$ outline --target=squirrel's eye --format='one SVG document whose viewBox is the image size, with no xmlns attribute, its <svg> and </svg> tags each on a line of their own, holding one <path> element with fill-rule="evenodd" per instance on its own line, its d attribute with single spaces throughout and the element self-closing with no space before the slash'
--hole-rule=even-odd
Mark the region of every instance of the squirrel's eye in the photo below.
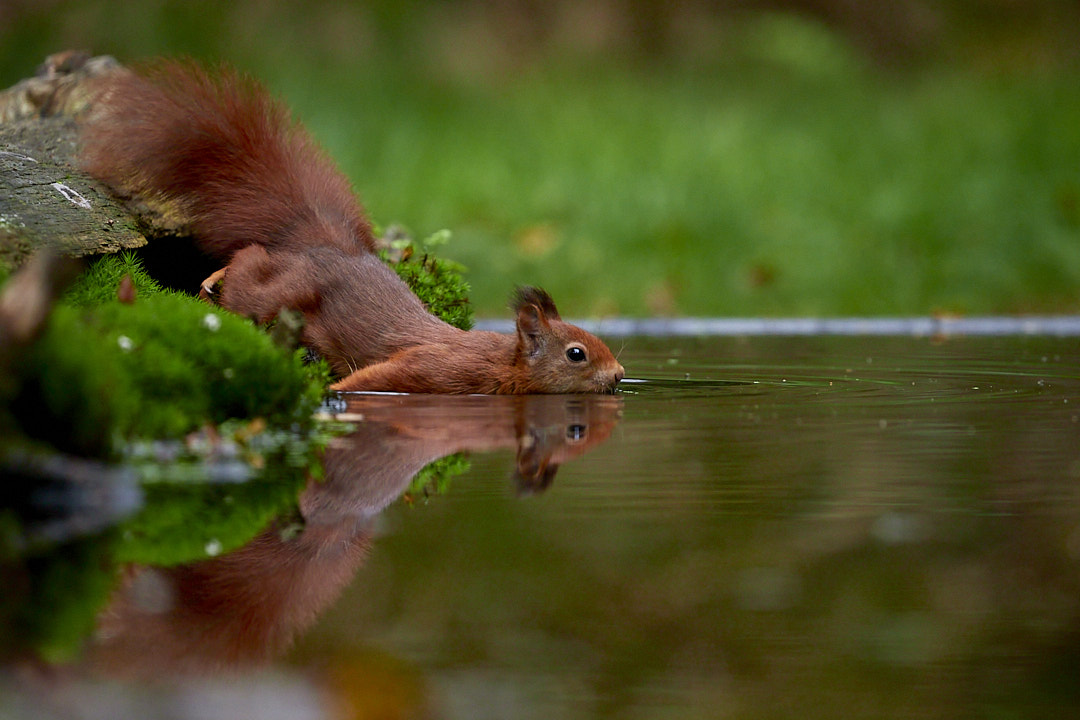
<svg viewBox="0 0 1080 720">
<path fill-rule="evenodd" d="M 566 350 L 566 356 L 570 361 L 576 363 L 586 361 L 586 353 L 581 347 L 573 346 Z"/>
<path fill-rule="evenodd" d="M 573 348 L 566 348 L 566 357 L 572 363 L 585 363 L 585 351 L 573 344 Z"/>
</svg>

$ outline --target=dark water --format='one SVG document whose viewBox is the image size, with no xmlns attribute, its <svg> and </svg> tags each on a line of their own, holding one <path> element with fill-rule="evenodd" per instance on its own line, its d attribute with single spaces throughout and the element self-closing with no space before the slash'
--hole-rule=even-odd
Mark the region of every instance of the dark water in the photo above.
<svg viewBox="0 0 1080 720">
<path fill-rule="evenodd" d="M 627 339 L 620 356 L 632 379 L 618 396 L 526 399 L 369 396 L 352 399 L 346 411 L 358 430 L 328 450 L 326 480 L 303 491 L 298 518 L 280 521 L 239 552 L 178 568 L 130 568 L 85 653 L 59 670 L 24 664 L 7 673 L 0 716 L 33 717 L 44 709 L 61 716 L 457 718 L 994 718 L 1071 717 L 1080 709 L 1080 340 L 1065 338 L 766 338 L 695 340 Z M 408 487 L 414 472 L 439 456 L 465 450 L 471 466 L 440 484 Z"/>
</svg>

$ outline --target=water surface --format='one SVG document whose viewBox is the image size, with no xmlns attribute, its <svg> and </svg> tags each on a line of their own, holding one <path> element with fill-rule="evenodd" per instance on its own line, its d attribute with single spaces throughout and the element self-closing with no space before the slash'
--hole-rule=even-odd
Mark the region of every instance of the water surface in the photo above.
<svg viewBox="0 0 1080 720">
<path fill-rule="evenodd" d="M 238 553 L 180 568 L 139 568 L 111 603 L 78 671 L 90 683 L 119 681 L 137 699 L 166 678 L 164 698 L 184 690 L 301 717 L 549 718 L 1064 717 L 1080 708 L 1080 342 L 1073 338 L 627 338 L 619 355 L 631 379 L 617 396 L 525 399 L 358 396 L 340 408 L 358 429 L 328 451 L 326 481 L 303 491 L 299 536 L 280 521 Z M 433 459 L 466 451 L 469 468 L 437 485 L 409 485 L 413 474 Z M 146 601 L 161 589 L 163 606 Z"/>
</svg>

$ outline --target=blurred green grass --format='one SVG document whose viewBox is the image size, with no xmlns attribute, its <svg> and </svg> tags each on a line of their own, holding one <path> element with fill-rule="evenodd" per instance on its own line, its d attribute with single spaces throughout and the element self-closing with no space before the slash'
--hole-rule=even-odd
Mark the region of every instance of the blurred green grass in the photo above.
<svg viewBox="0 0 1080 720">
<path fill-rule="evenodd" d="M 381 224 L 402 223 L 419 237 L 446 227 L 454 233 L 445 254 L 467 265 L 478 315 L 499 315 L 514 284 L 540 284 L 553 293 L 565 315 L 878 315 L 944 313 L 1076 312 L 1080 306 L 1080 70 L 1074 59 L 1043 61 L 1033 52 L 882 67 L 825 26 L 787 14 L 760 14 L 699 32 L 695 47 L 646 59 L 631 53 L 558 48 L 518 54 L 478 30 L 484 23 L 454 22 L 447 5 L 410 2 L 416 18 L 382 3 L 352 6 L 317 2 L 309 12 L 294 3 L 153 3 L 123 11 L 101 0 L 81 4 L 57 3 L 47 17 L 28 13 L 0 38 L 0 66 L 5 86 L 28 73 L 44 54 L 73 44 L 124 59 L 179 53 L 227 61 L 253 71 L 288 102 L 353 180 L 371 216 Z"/>
</svg>

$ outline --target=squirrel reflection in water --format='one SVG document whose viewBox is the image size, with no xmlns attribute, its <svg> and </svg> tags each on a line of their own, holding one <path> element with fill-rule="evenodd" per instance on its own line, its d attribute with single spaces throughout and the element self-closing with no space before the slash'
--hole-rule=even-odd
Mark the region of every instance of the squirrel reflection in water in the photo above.
<svg viewBox="0 0 1080 720">
<path fill-rule="evenodd" d="M 311 481 L 298 500 L 304 529 L 290 538 L 281 523 L 273 523 L 243 548 L 221 557 L 172 568 L 132 568 L 101 617 L 89 662 L 109 675 L 149 678 L 180 674 L 204 674 L 266 663 L 282 653 L 339 595 L 363 563 L 371 543 L 374 518 L 407 490 L 414 475 L 430 462 L 456 452 L 516 448 L 515 479 L 519 492 L 542 492 L 551 482 L 559 466 L 605 441 L 619 420 L 622 400 L 616 396 L 442 397 L 371 395 L 352 399 L 348 409 L 363 416 L 354 433 L 333 441 L 324 456 L 324 480 Z"/>
</svg>

